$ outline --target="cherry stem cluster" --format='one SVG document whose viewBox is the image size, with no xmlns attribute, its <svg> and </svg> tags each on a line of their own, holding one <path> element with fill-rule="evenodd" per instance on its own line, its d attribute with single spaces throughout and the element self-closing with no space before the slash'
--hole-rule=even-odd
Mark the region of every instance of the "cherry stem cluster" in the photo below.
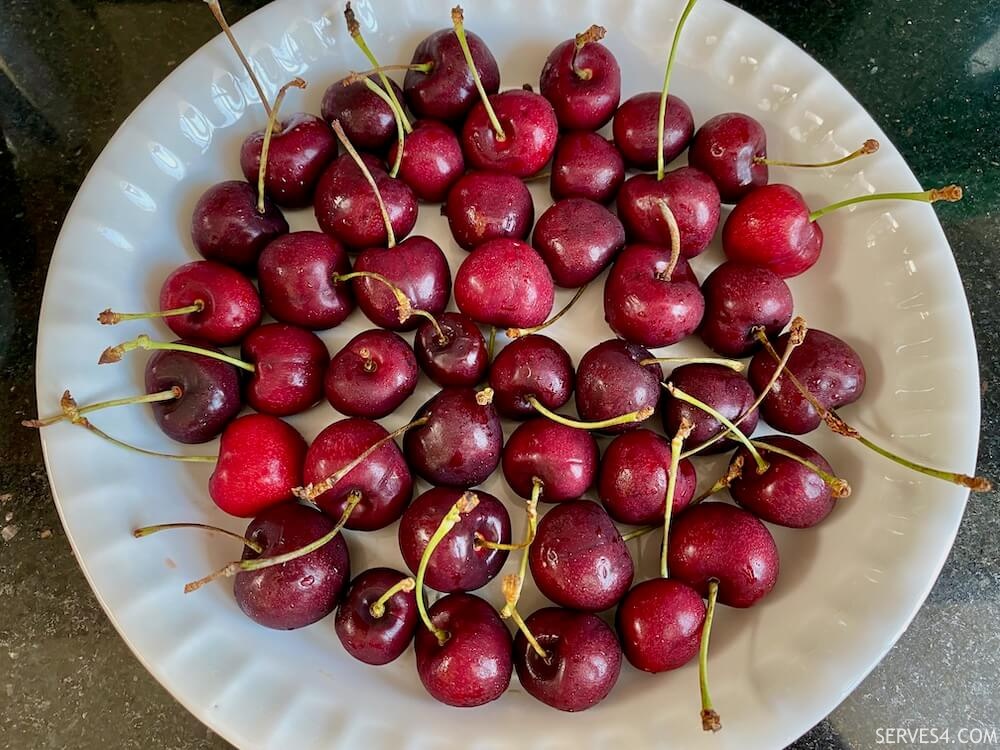
<svg viewBox="0 0 1000 750">
<path fill-rule="evenodd" d="M 257 207 L 258 213 L 262 214 L 266 213 L 265 200 L 265 183 L 268 155 L 271 141 L 276 131 L 280 133 L 281 127 L 278 127 L 278 113 L 285 96 L 289 88 L 293 87 L 305 90 L 307 83 L 301 78 L 297 77 L 282 85 L 277 94 L 272 108 L 268 115 L 268 120 L 261 147 L 257 186 L 258 190 Z"/>
</svg>

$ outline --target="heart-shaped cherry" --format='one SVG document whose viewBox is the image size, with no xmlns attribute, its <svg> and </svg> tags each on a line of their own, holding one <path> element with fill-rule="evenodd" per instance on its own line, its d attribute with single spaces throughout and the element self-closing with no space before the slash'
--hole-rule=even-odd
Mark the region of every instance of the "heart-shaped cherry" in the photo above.
<svg viewBox="0 0 1000 750">
<path fill-rule="evenodd" d="M 549 317 L 554 301 L 554 286 L 550 272 L 539 254 L 527 244 L 511 239 L 496 239 L 481 244 L 466 257 L 456 273 L 454 291 L 456 304 L 461 311 L 478 322 L 504 328 L 527 328 L 540 325 Z"/>
<path fill-rule="evenodd" d="M 793 303 L 791 292 L 782 278 L 768 269 L 730 261 L 726 261 L 714 269 L 701 285 L 705 301 L 705 311 L 698 333 L 704 343 L 720 355 L 731 357 L 744 357 L 758 350 L 761 346 L 753 333 L 761 327 L 769 338 L 780 333 L 792 319 Z"/>
<path fill-rule="evenodd" d="M 501 415 L 514 419 L 524 419 L 537 413 L 535 408 L 527 398 L 533 396 L 548 409 L 557 410 L 568 402 L 574 388 L 574 372 L 570 356 L 557 341 L 541 334 L 532 334 L 514 340 L 502 349 L 496 356 L 490 369 L 489 382 L 495 393 L 494 403 Z"/>
<path fill-rule="evenodd" d="M 662 369 L 646 348 L 618 339 L 611 339 L 598 344 L 585 353 L 577 368 L 575 403 L 581 419 L 592 421 L 600 421 L 642 409 L 655 409 L 660 397 Z M 621 424 L 603 431 L 610 433 L 624 432 L 639 427 L 637 422 Z M 639 364 L 648 359 L 647 365 Z"/>
<path fill-rule="evenodd" d="M 380 329 L 373 329 L 359 334 L 350 340 L 330 361 L 325 378 L 325 394 L 332 407 L 344 415 L 374 419 L 383 417 L 391 413 L 412 394 L 416 387 L 419 374 L 416 359 L 409 345 L 398 334 Z"/>
<path fill-rule="evenodd" d="M 302 412 L 317 404 L 323 394 L 323 378 L 328 362 L 328 354 L 325 344 L 312 331 L 281 323 L 272 323 L 258 327 L 244 340 L 241 350 L 241 359 L 254 365 L 255 371 L 246 384 L 244 390 L 247 403 L 257 411 L 276 416 L 287 416 Z"/>
<path fill-rule="evenodd" d="M 603 271 L 625 244 L 625 231 L 618 219 L 602 205 L 587 199 L 573 198 L 558 201 L 543 213 L 535 226 L 532 237 L 532 245 L 546 262 L 555 283 L 562 287 L 576 288 L 589 283 Z"/>
<path fill-rule="evenodd" d="M 509 437 L 503 450 L 502 461 L 503 474 L 508 483 L 517 494 L 526 499 L 533 496 L 535 483 L 540 481 L 542 486 L 538 498 L 546 502 L 555 503 L 580 498 L 594 482 L 599 458 L 598 444 L 588 431 L 554 422 L 546 418 L 538 417 L 519 425 Z"/>
<path fill-rule="evenodd" d="M 393 661 L 401 655 L 410 644 L 418 623 L 418 614 L 414 592 L 414 580 L 391 568 L 373 568 L 363 572 L 354 578 L 337 610 L 334 625 L 337 635 L 345 649 L 351 656 L 367 664 L 382 665 Z"/>
<path fill-rule="evenodd" d="M 469 165 L 476 169 L 506 172 L 519 177 L 527 177 L 535 174 L 547 164 L 553 155 L 558 134 L 558 124 L 551 104 L 541 95 L 522 90 L 511 90 L 489 96 L 474 107 L 462 127 L 461 140 L 464 154 Z"/>
<path fill-rule="evenodd" d="M 449 190 L 462 175 L 465 169 L 464 158 L 458 138 L 454 131 L 444 123 L 436 120 L 418 120 L 413 125 L 413 132 L 407 135 L 404 143 L 398 176 L 411 188 L 418 199 L 425 202 L 442 202 Z M 394 164 L 398 155 L 398 143 L 393 143 L 389 150 L 388 163 Z"/>
<path fill-rule="evenodd" d="M 757 409 L 747 412 L 755 403 L 755 393 L 747 379 L 740 373 L 725 365 L 705 363 L 695 363 L 679 366 L 670 374 L 670 381 L 676 388 L 708 405 L 727 419 L 734 422 L 746 413 L 737 426 L 744 435 L 750 437 L 757 425 L 759 415 Z M 688 441 L 694 447 L 706 442 L 728 429 L 715 418 L 696 407 L 667 393 L 661 401 L 664 430 L 668 435 L 676 432 L 684 418 L 694 425 Z M 732 450 L 736 443 L 731 439 L 726 437 L 703 450 L 707 453 L 717 453 Z"/>
<path fill-rule="evenodd" d="M 256 189 L 244 181 L 232 180 L 215 184 L 203 193 L 196 205 L 192 216 L 191 235 L 195 248 L 203 257 L 250 272 L 254 270 L 259 256 L 269 242 L 288 232 L 289 227 L 280 210 L 265 196 L 263 213 L 257 210 L 258 198 Z"/>
<path fill-rule="evenodd" d="M 418 363 L 431 380 L 441 386 L 472 386 L 481 382 L 489 367 L 489 352 L 479 327 L 468 317 L 460 313 L 446 312 L 437 318 L 438 326 L 426 319 L 418 328 L 414 337 L 413 348 Z"/>
<path fill-rule="evenodd" d="M 688 663 L 698 654 L 706 611 L 701 595 L 685 583 L 669 578 L 655 578 L 638 584 L 628 592 L 616 611 L 616 625 L 625 656 L 632 665 L 646 672 L 657 673 L 676 669 Z"/>
<path fill-rule="evenodd" d="M 592 25 L 585 31 L 557 45 L 548 56 L 540 75 L 540 92 L 552 105 L 560 127 L 567 130 L 597 130 L 609 121 L 619 104 L 621 91 L 621 73 L 617 60 L 608 48 L 599 43 L 607 31 L 602 26 Z"/>
<path fill-rule="evenodd" d="M 442 209 L 446 216 L 453 236 L 458 244 L 466 250 L 471 250 L 488 240 L 503 238 L 522 240 L 527 238 L 534 220 L 534 208 L 530 192 L 522 180 L 512 175 L 498 172 L 473 171 L 464 175 L 452 186 Z"/>
<path fill-rule="evenodd" d="M 614 144 L 599 134 L 585 131 L 564 133 L 558 140 L 553 158 L 550 191 L 553 198 L 557 200 L 565 198 L 585 198 L 603 204 L 610 202 L 616 195 L 625 178 L 625 169 L 623 157 Z"/>
</svg>

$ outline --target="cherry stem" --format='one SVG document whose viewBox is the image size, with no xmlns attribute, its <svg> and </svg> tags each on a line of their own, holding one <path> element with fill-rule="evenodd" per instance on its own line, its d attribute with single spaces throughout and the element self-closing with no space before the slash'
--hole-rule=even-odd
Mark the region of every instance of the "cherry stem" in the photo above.
<svg viewBox="0 0 1000 750">
<path fill-rule="evenodd" d="M 815 409 L 829 429 L 838 434 L 856 440 L 869 449 L 900 465 L 922 474 L 968 488 L 975 492 L 990 492 L 993 486 L 990 480 L 982 476 L 974 476 L 938 469 L 906 459 L 875 443 L 862 435 L 845 421 L 835 412 L 826 408 L 802 383 L 791 371 L 786 368 L 785 374 L 802 395 Z M 781 360 L 773 346 L 762 333 L 758 333 L 758 338 L 762 340 L 764 347 L 774 359 Z"/>
<path fill-rule="evenodd" d="M 353 40 L 375 69 L 385 90 L 395 106 L 395 110 L 402 113 L 403 108 L 395 94 L 385 73 L 386 67 L 381 66 L 375 56 L 367 45 L 361 33 L 359 24 L 354 13 L 350 2 L 347 2 L 344 11 L 345 21 L 349 32 Z M 412 132 L 412 127 L 403 115 L 403 124 L 407 133 Z"/>
<path fill-rule="evenodd" d="M 243 572 L 249 572 L 284 564 L 316 551 L 328 543 L 339 534 L 354 509 L 362 499 L 362 493 L 358 490 L 354 490 L 349 494 L 343 514 L 331 531 L 310 543 L 299 548 L 276 556 L 235 561 L 230 563 L 209 575 L 185 585 L 183 593 L 190 593 L 219 578 L 230 577 Z"/>
<path fill-rule="evenodd" d="M 770 166 L 779 166 L 799 168 L 827 168 L 841 165 L 861 156 L 875 153 L 879 150 L 880 146 L 879 142 L 874 139 L 869 139 L 864 142 L 860 148 L 840 158 L 825 162 L 815 163 L 804 163 L 770 159 L 763 156 L 754 157 L 753 161 L 757 164 L 762 164 Z"/>
<path fill-rule="evenodd" d="M 474 537 L 474 546 L 478 549 L 491 549 L 507 551 L 516 551 L 524 549 L 530 546 L 531 540 L 527 540 L 519 543 L 506 543 L 496 542 L 486 539 L 480 532 L 475 532 Z"/>
<path fill-rule="evenodd" d="M 364 177 L 371 187 L 376 197 L 385 226 L 387 234 L 387 247 L 392 249 L 396 244 L 396 240 L 389 214 L 376 182 L 369 169 L 351 143 L 338 120 L 334 120 L 332 124 L 333 129 L 342 145 L 358 166 Z"/>
<path fill-rule="evenodd" d="M 727 488 L 741 475 L 744 464 L 744 459 L 742 454 L 735 457 L 728 467 L 726 473 L 718 479 L 705 491 L 692 500 L 689 505 L 694 505 L 699 503 L 711 496 Z M 764 448 L 760 443 L 755 442 L 758 448 Z"/>
<path fill-rule="evenodd" d="M 663 524 L 663 539 L 661 547 L 660 574 L 662 578 L 669 578 L 667 555 L 670 524 L 672 517 L 672 510 L 676 489 L 676 479 L 679 469 L 680 455 L 684 440 L 690 435 L 693 425 L 687 418 L 682 418 L 680 426 L 671 441 L 671 458 L 665 502 L 665 508 Z"/>
<path fill-rule="evenodd" d="M 651 407 L 644 407 L 638 410 L 600 421 L 585 422 L 558 414 L 545 407 L 534 395 L 528 395 L 527 400 L 539 413 L 553 421 L 566 426 L 586 430 L 599 430 L 620 425 L 642 422 L 651 416 L 655 410 Z"/>
<path fill-rule="evenodd" d="M 699 653 L 699 681 L 701 697 L 701 717 L 703 730 L 717 732 L 722 728 L 720 715 L 714 710 L 709 691 L 707 664 L 710 638 L 718 593 L 719 582 L 713 578 L 708 584 L 708 603 L 702 631 Z"/>
<path fill-rule="evenodd" d="M 583 284 L 577 291 L 569 302 L 552 317 L 546 321 L 536 326 L 525 328 L 508 328 L 505 333 L 510 339 L 514 339 L 540 331 L 554 324 L 568 312 L 580 298 L 587 289 L 588 284 Z"/>
<path fill-rule="evenodd" d="M 369 609 L 371 616 L 377 619 L 383 617 L 385 613 L 385 605 L 396 593 L 413 591 L 415 587 L 415 580 L 411 577 L 407 577 L 402 579 L 383 593 L 376 601 L 372 603 Z"/>
<path fill-rule="evenodd" d="M 542 171 L 530 176 L 522 178 L 522 182 L 528 183 L 540 181 L 549 179 L 551 176 L 551 171 Z"/>
<path fill-rule="evenodd" d="M 64 406 L 60 414 L 50 417 L 21 421 L 23 427 L 40 428 L 45 427 L 67 419 L 73 415 L 78 416 L 107 408 L 133 404 L 154 403 L 178 399 L 184 394 L 182 390 L 178 385 L 166 390 L 142 395 L 97 402 L 81 407 L 77 406 L 68 389 L 64 392 L 60 400 L 61 405 L 72 402 L 71 406 Z"/>
<path fill-rule="evenodd" d="M 491 326 L 488 339 L 488 358 L 491 363 L 494 355 L 496 340 L 497 330 L 496 326 Z"/>
<path fill-rule="evenodd" d="M 658 363 L 669 364 L 676 366 L 691 364 L 711 364 L 723 366 L 738 372 L 742 372 L 745 368 L 744 363 L 738 360 L 714 357 L 651 357 L 639 361 L 639 365 L 644 367 L 649 365 Z"/>
<path fill-rule="evenodd" d="M 764 473 L 769 466 L 760 455 L 747 436 L 742 433 L 731 421 L 711 406 L 677 388 L 670 382 L 662 384 L 672 396 L 699 409 L 714 418 L 730 432 L 732 436 L 744 445 L 753 457 L 757 465 L 759 474 Z"/>
<path fill-rule="evenodd" d="M 414 315 L 418 315 L 429 320 L 435 329 L 439 343 L 443 345 L 448 343 L 448 339 L 439 324 L 434 315 L 427 311 L 419 309 L 413 307 L 412 303 L 402 290 L 386 277 L 376 272 L 366 271 L 353 271 L 344 274 L 334 273 L 332 277 L 333 283 L 359 278 L 371 278 L 385 285 L 391 291 L 397 302 L 397 311 L 400 324 L 404 323 Z"/>
<path fill-rule="evenodd" d="M 424 63 L 398 64 L 382 65 L 363 71 L 353 71 L 342 81 L 342 85 L 346 87 L 377 74 L 393 71 L 416 71 L 427 74 L 433 69 L 434 65 L 433 61 L 428 61 Z"/>
<path fill-rule="evenodd" d="M 851 487 L 846 481 L 827 472 L 814 463 L 792 452 L 763 441 L 753 440 L 753 444 L 760 450 L 777 454 L 795 461 L 819 476 L 831 489 L 834 497 L 839 498 L 849 497 L 851 493 Z"/>
<path fill-rule="evenodd" d="M 526 550 L 533 543 L 535 532 L 534 525 L 530 522 L 533 517 L 537 521 L 537 504 L 544 484 L 538 477 L 532 477 L 532 492 L 530 498 L 525 505 L 526 516 L 529 522 L 527 528 L 524 541 L 517 543 L 508 543 L 496 542 L 486 539 L 478 530 L 474 535 L 476 548 L 483 548 L 510 551 Z"/>
<path fill-rule="evenodd" d="M 161 531 L 179 529 L 195 528 L 217 533 L 239 540 L 247 547 L 259 554 L 263 553 L 263 548 L 257 543 L 237 533 L 222 528 L 204 524 L 196 523 L 166 523 L 147 526 L 135 529 L 132 533 L 135 538 L 142 538 Z"/>
<path fill-rule="evenodd" d="M 390 170 L 389 176 L 395 178 L 397 175 L 400 167 L 403 154 L 405 135 L 404 122 L 405 118 L 405 114 L 398 109 L 394 101 L 373 81 L 370 78 L 366 77 L 362 79 L 368 89 L 374 93 L 385 102 L 392 112 L 397 128 L 397 139 L 398 143 L 397 152 L 393 165 Z"/>
<path fill-rule="evenodd" d="M 541 658 L 547 660 L 550 656 L 539 643 L 532 633 L 531 633 L 516 607 L 511 606 L 510 613 L 510 617 L 515 623 L 519 629 L 524 635 L 530 645 Z M 509 576 L 506 578 L 511 578 L 514 576 Z"/>
<path fill-rule="evenodd" d="M 425 424 L 431 417 L 424 416 L 409 423 L 388 434 L 371 445 L 355 458 L 344 466 L 320 481 L 292 489 L 292 494 L 299 499 L 310 502 L 331 489 L 347 475 L 383 446 L 401 435 L 410 429 Z"/>
<path fill-rule="evenodd" d="M 451 635 L 434 625 L 426 610 L 423 594 L 423 582 L 430 559 L 437 546 L 459 521 L 462 514 L 467 513 L 478 505 L 479 499 L 475 493 L 464 492 L 445 515 L 440 524 L 429 540 L 419 563 L 415 584 L 417 605 L 421 618 L 426 626 L 437 638 L 439 645 L 443 646 Z"/>
<path fill-rule="evenodd" d="M 451 12 L 453 26 L 465 59 L 486 112 L 494 130 L 498 141 L 506 141 L 506 135 L 494 111 L 484 87 L 481 81 L 479 73 L 476 67 L 469 47 L 464 28 L 464 15 L 461 6 L 455 6 Z"/>
<path fill-rule="evenodd" d="M 680 255 L 680 231 L 674 215 L 669 205 L 666 201 L 660 201 L 659 206 L 663 217 L 668 227 L 670 239 L 671 252 L 667 267 L 662 271 L 656 274 L 659 279 L 667 282 L 671 281 L 673 273 L 679 261 Z"/>
<path fill-rule="evenodd" d="M 289 88 L 293 87 L 305 90 L 307 84 L 302 78 L 296 77 L 286 83 L 279 89 L 269 115 L 262 143 L 258 173 L 258 181 L 257 186 L 258 190 L 257 209 L 259 214 L 265 214 L 266 210 L 265 203 L 265 180 L 269 147 L 276 128 L 278 113 L 284 98 Z M 278 128 L 278 133 L 282 129 Z"/>
<path fill-rule="evenodd" d="M 625 534 L 621 535 L 623 541 L 627 542 L 645 535 L 661 528 L 661 525 L 657 524 L 658 525 L 649 525 L 641 527 Z"/>
<path fill-rule="evenodd" d="M 809 221 L 813 222 L 825 215 L 842 208 L 852 205 L 871 201 L 888 200 L 905 200 L 929 203 L 934 203 L 939 201 L 952 202 L 958 202 L 963 196 L 963 189 L 957 185 L 948 185 L 941 188 L 935 188 L 920 192 L 896 192 L 868 194 L 843 200 L 813 211 L 809 215 Z"/>
<path fill-rule="evenodd" d="M 145 319 L 162 318 L 185 315 L 202 312 L 206 306 L 202 300 L 196 299 L 192 305 L 155 312 L 131 313 L 117 313 L 108 308 L 101 312 L 97 318 L 98 322 L 103 325 L 115 325 L 123 321 Z"/>
<path fill-rule="evenodd" d="M 526 527 L 524 547 L 516 576 L 508 576 L 504 581 L 505 606 L 500 613 L 504 619 L 511 617 L 519 599 L 527 572 L 528 564 L 528 551 L 535 538 L 538 518 L 537 513 L 537 505 L 543 490 L 543 483 L 538 477 L 532 477 L 532 493 L 525 507 L 526 515 Z M 507 589 L 508 579 L 512 579 L 509 592 Z"/>
<path fill-rule="evenodd" d="M 141 334 L 136 338 L 108 348 L 102 354 L 98 363 L 102 364 L 115 363 L 120 361 L 126 353 L 138 349 L 146 350 L 179 351 L 195 354 L 219 360 L 252 373 L 256 371 L 255 365 L 227 355 L 198 347 L 176 342 L 164 342 L 152 340 L 146 334 Z"/>
<path fill-rule="evenodd" d="M 657 127 L 657 181 L 662 180 L 664 176 L 664 161 L 663 152 L 666 106 L 672 70 L 683 28 L 697 0 L 688 0 L 686 5 L 678 21 L 671 47 L 665 72 L 659 105 Z"/>
<path fill-rule="evenodd" d="M 209 7 L 213 15 L 225 34 L 247 72 L 251 81 L 257 92 L 267 115 L 271 116 L 271 107 L 262 86 L 249 61 L 236 40 L 224 15 L 218 0 L 204 0 Z"/>
<path fill-rule="evenodd" d="M 606 34 L 606 29 L 598 25 L 592 25 L 585 31 L 575 35 L 573 54 L 571 60 L 571 66 L 574 73 L 582 80 L 591 80 L 593 73 L 592 69 L 587 68 L 577 68 L 577 57 L 579 52 L 586 44 L 598 42 L 604 38 Z"/>
</svg>

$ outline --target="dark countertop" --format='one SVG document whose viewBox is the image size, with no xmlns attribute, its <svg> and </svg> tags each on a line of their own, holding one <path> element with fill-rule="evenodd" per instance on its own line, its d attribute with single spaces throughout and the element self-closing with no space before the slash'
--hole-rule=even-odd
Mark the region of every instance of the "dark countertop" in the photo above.
<svg viewBox="0 0 1000 750">
<path fill-rule="evenodd" d="M 38 440 L 14 425 L 34 413 L 34 356 L 38 308 L 50 255 L 62 221 L 85 174 L 119 124 L 162 78 L 217 31 L 201 0 L 0 0 L 0 300 L 0 517 L 17 535 L 0 543 L 0 748 L 125 747 L 217 748 L 228 747 L 174 701 L 139 664 L 113 630 L 78 569 L 51 502 Z M 983 424 L 979 472 L 1000 477 L 999 306 L 997 302 L 1000 207 L 1000 2 L 996 0 L 830 0 L 789 3 L 743 0 L 737 3 L 801 45 L 831 71 L 868 109 L 926 185 L 956 182 L 967 187 L 967 200 L 940 216 L 965 281 L 981 357 Z M 867 748 L 878 744 L 878 727 L 950 728 L 953 742 L 960 727 L 1000 728 L 1000 632 L 1000 554 L 1000 493 L 971 499 L 950 557 L 925 606 L 889 656 L 837 710 L 796 744 L 797 748 Z M 259 0 L 227 0 L 227 14 L 234 21 L 264 3 Z"/>
</svg>

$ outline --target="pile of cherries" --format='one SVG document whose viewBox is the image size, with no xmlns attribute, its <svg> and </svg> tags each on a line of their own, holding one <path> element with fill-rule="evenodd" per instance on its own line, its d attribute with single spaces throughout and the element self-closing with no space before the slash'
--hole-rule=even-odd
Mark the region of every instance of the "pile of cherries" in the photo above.
<svg viewBox="0 0 1000 750">
<path fill-rule="evenodd" d="M 748 115 L 726 112 L 695 128 L 690 107 L 667 90 L 680 32 L 696 1 L 689 0 L 679 21 L 662 90 L 621 99 L 621 72 L 597 25 L 554 48 L 541 69 L 539 94 L 526 87 L 500 91 L 500 70 L 484 39 L 466 30 L 458 7 L 451 24 L 420 41 L 409 64 L 379 67 L 348 5 L 346 26 L 374 69 L 332 83 L 323 98 L 322 114 L 277 115 L 291 80 L 270 103 L 248 67 L 269 116 L 267 129 L 248 135 L 239 154 L 244 177 L 209 187 L 193 209 L 192 240 L 203 259 L 181 265 L 163 281 L 157 313 L 101 313 L 102 323 L 159 317 L 178 339 L 162 342 L 143 335 L 105 350 L 101 362 L 115 362 L 134 349 L 149 349 L 143 396 L 81 406 L 66 392 L 60 416 L 30 422 L 39 427 L 65 419 L 123 445 L 90 422 L 89 413 L 125 403 L 149 403 L 164 434 L 191 445 L 221 436 L 218 456 L 182 456 L 183 460 L 216 462 L 207 491 L 222 511 L 247 519 L 242 559 L 191 585 L 233 575 L 235 598 L 245 615 L 268 628 L 299 629 L 336 612 L 332 625 L 349 655 L 373 665 L 390 663 L 414 642 L 418 677 L 433 698 L 453 706 L 477 706 L 501 696 L 515 672 L 527 693 L 565 712 L 587 709 L 611 693 L 624 659 L 649 673 L 677 669 L 699 654 L 703 726 L 716 731 L 721 725 L 710 699 L 705 665 L 715 603 L 750 608 L 776 585 L 780 556 L 766 523 L 802 529 L 821 523 L 850 489 L 819 452 L 793 436 L 751 438 L 760 418 L 777 431 L 799 436 L 825 425 L 919 471 L 982 491 L 988 482 L 906 462 L 851 428 L 835 410 L 862 397 L 865 366 L 848 343 L 795 317 L 787 279 L 811 268 L 823 248 L 818 216 L 858 199 L 811 212 L 795 188 L 769 182 L 767 158 L 762 125 Z M 552 317 L 556 287 L 582 288 L 606 272 L 603 311 L 614 338 L 597 342 L 575 366 L 559 342 L 539 332 Z M 409 572 L 377 567 L 352 578 L 347 537 L 397 523 L 399 547 Z M 438 203 L 465 258 L 454 277 L 441 248 L 428 237 L 410 235 L 421 203 Z M 325 399 L 342 415 L 309 444 L 285 419 Z M 646 533 L 662 534 L 660 575 L 638 581 L 628 541 Z M 375 421 L 394 412 L 414 391 L 422 372 L 441 389 L 392 434 Z M 721 230 L 726 261 L 700 282 L 687 261 L 705 250 L 718 231 L 722 203 L 735 204 Z M 498 469 L 523 503 L 526 532 L 516 534 L 504 502 L 477 487 Z M 315 331 L 338 327 L 358 307 L 373 325 L 330 355 Z M 735 450 L 727 471 L 700 494 L 693 456 Z M 532 197 L 524 181 L 549 166 L 554 204 L 535 221 Z M 689 360 L 655 356 L 651 351 L 695 335 L 717 355 Z M 541 593 L 555 604 L 523 617 L 516 606 L 529 569 Z M 504 578 L 501 607 L 471 593 L 493 580 L 513 554 L 519 571 Z M 310 206 L 321 231 L 290 231 L 282 210 Z M 961 195 L 951 188 L 883 196 L 931 202 Z M 831 167 L 878 148 L 872 141 L 853 154 L 818 166 Z M 706 499 L 727 488 L 736 504 Z M 415 476 L 433 486 L 413 499 Z M 601 455 L 594 430 L 613 437 Z M 136 536 L 192 523 L 138 528 Z M 498 327 L 510 341 L 493 356 Z M 686 149 L 689 165 L 665 170 Z M 519 423 L 505 442 L 502 418 Z M 405 69 L 402 89 L 386 74 Z M 642 425 L 657 414 L 663 433 Z M 612 626 L 597 614 L 617 607 Z M 578 418 L 560 414 L 573 398 Z M 426 608 L 427 588 L 443 595 Z M 208 3 L 227 32 L 217 1 Z M 596 132 L 611 122 L 612 140 Z M 538 502 L 553 506 L 539 520 Z"/>
</svg>

